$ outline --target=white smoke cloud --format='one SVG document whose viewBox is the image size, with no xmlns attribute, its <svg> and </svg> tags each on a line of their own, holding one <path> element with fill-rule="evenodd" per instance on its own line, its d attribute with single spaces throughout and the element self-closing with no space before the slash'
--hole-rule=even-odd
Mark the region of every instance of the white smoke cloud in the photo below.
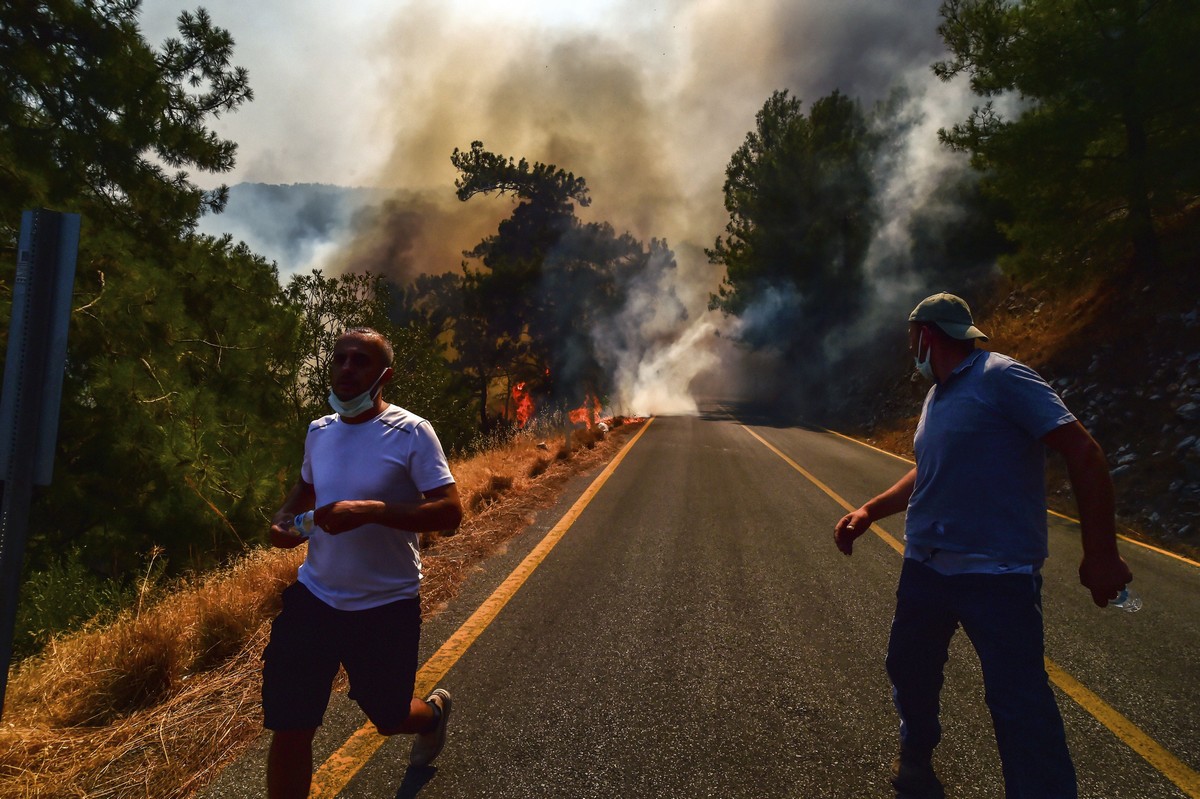
<svg viewBox="0 0 1200 799">
<path fill-rule="evenodd" d="M 673 254 L 664 247 L 653 245 L 646 267 L 625 287 L 627 298 L 624 308 L 611 319 L 603 322 L 591 331 L 592 345 L 603 361 L 607 362 L 614 374 L 614 391 L 610 403 L 615 411 L 631 415 L 671 414 L 678 415 L 696 413 L 697 405 L 689 390 L 690 383 L 697 375 L 719 364 L 716 334 L 728 321 L 710 311 L 699 317 L 689 313 L 689 305 L 680 297 L 676 287 L 680 282 Z"/>
<path fill-rule="evenodd" d="M 895 87 L 903 101 L 894 109 L 894 116 L 876 120 L 902 132 L 878 157 L 873 169 L 880 217 L 863 264 L 866 290 L 870 293 L 864 305 L 868 312 L 841 336 L 825 340 L 822 351 L 833 360 L 881 335 L 903 335 L 907 314 L 919 299 L 937 291 L 956 287 L 929 285 L 921 264 L 914 262 L 914 231 L 919 213 L 923 224 L 935 219 L 944 227 L 962 221 L 966 211 L 953 198 L 942 195 L 951 178 L 969 169 L 966 156 L 938 144 L 938 129 L 947 128 L 969 115 L 972 97 L 963 84 L 927 80 L 928 69 L 906 73 Z"/>
<path fill-rule="evenodd" d="M 697 376 L 718 365 L 719 359 L 713 343 L 720 321 L 707 316 L 699 319 L 683 329 L 675 339 L 666 345 L 653 347 L 630 370 L 619 372 L 618 380 L 619 407 L 628 408 L 630 413 L 640 415 L 693 415 L 699 410 L 691 391 L 691 383 Z"/>
</svg>

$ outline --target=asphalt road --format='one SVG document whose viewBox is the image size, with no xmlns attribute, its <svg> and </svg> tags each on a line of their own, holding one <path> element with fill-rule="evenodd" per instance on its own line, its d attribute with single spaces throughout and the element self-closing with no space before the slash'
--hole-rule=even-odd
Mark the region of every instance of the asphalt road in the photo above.
<svg viewBox="0 0 1200 799">
<path fill-rule="evenodd" d="M 409 740 L 389 739 L 337 794 L 344 797 L 799 797 L 803 799 L 891 799 L 886 770 L 895 752 L 897 724 L 883 662 L 901 557 L 882 538 L 866 534 L 848 559 L 832 545 L 832 525 L 844 512 L 836 500 L 762 442 L 768 443 L 854 506 L 892 484 L 910 465 L 827 432 L 780 422 L 716 402 L 700 417 L 656 418 L 558 544 L 440 682 L 455 696 L 449 743 L 433 769 L 406 769 Z M 1161 799 L 1200 796 L 1170 778 L 1194 779 L 1200 765 L 1200 567 L 1129 544 L 1122 546 L 1146 606 L 1137 615 L 1096 608 L 1075 577 L 1079 551 L 1077 526 L 1053 516 L 1044 600 L 1049 661 L 1083 690 L 1082 701 L 1057 690 L 1084 798 Z M 1004 794 L 977 658 L 961 633 L 954 641 L 943 698 L 944 739 L 934 759 L 951 799 L 993 799 Z M 453 605 L 425 626 L 422 657 L 430 655 L 492 591 L 588 485 L 592 475 L 572 486 L 560 504 L 475 575 Z M 210 787 L 209 796 L 262 796 L 262 746 Z M 336 696 L 317 741 L 320 762 L 365 720 L 351 702 Z M 902 515 L 880 525 L 898 539 L 902 532 Z M 1119 737 L 1097 717 L 1129 724 Z"/>
</svg>

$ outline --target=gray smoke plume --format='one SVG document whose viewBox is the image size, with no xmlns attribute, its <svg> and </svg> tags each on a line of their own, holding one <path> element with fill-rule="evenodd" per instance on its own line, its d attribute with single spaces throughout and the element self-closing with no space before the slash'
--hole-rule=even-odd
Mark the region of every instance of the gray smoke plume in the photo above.
<svg viewBox="0 0 1200 799">
<path fill-rule="evenodd" d="M 694 408 L 688 385 L 727 389 L 741 351 L 729 342 L 750 320 L 728 320 L 705 308 L 723 273 L 703 255 L 727 221 L 722 192 L 725 168 L 772 90 L 786 88 L 807 105 L 837 89 L 869 106 L 887 97 L 898 81 L 909 87 L 909 108 L 925 109 L 891 162 L 880 166 L 884 220 L 870 251 L 871 307 L 880 309 L 880 325 L 924 294 L 950 286 L 925 286 L 911 239 L 914 224 L 933 231 L 932 214 L 953 215 L 923 188 L 935 172 L 963 167 L 946 160 L 933 131 L 960 118 L 963 87 L 939 85 L 927 67 L 944 54 L 936 31 L 939 1 L 815 0 L 739 4 L 707 0 L 545 6 L 544 17 L 506 16 L 500 6 L 428 0 L 370 6 L 335 22 L 324 7 L 288 4 L 286 25 L 302 42 L 322 39 L 304 23 L 326 27 L 326 47 L 305 50 L 280 67 L 291 41 L 273 29 L 259 34 L 255 17 L 271 15 L 271 2 L 251 5 L 222 0 L 207 4 L 216 22 L 230 29 L 238 43 L 236 61 L 249 67 L 257 98 L 229 130 L 241 144 L 239 175 L 277 183 L 321 179 L 340 166 L 348 180 L 386 191 L 386 198 L 357 196 L 341 227 L 290 232 L 281 272 L 320 266 L 330 271 L 371 268 L 402 282 L 417 273 L 457 270 L 467 251 L 512 211 L 511 199 L 479 196 L 464 204 L 455 199 L 450 152 L 479 138 L 491 151 L 553 164 L 587 178 L 594 204 L 579 211 L 582 221 L 604 221 L 643 240 L 666 239 L 676 254 L 676 269 L 648 276 L 623 316 L 644 338 L 613 349 L 626 411 L 644 413 Z M 232 204 L 223 221 L 266 236 L 263 214 L 297 214 L 296 209 L 246 208 Z M 284 115 L 254 126 L 255 105 Z M 161 20 L 172 0 L 146 0 Z M 675 303 L 648 313 L 654 297 L 670 295 Z M 752 371 L 762 367 L 760 355 L 746 361 Z M 358 74 L 348 74 L 343 61 L 358 65 Z"/>
</svg>

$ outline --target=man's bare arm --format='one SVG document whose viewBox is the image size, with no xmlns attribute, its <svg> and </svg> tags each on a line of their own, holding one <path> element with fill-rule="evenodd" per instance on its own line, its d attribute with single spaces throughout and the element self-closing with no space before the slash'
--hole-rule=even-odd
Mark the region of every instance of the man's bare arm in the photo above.
<svg viewBox="0 0 1200 799">
<path fill-rule="evenodd" d="M 1079 571 L 1081 583 L 1091 591 L 1095 603 L 1104 608 L 1132 578 L 1132 573 L 1118 553 L 1115 523 L 1115 494 L 1103 449 L 1078 421 L 1057 427 L 1041 440 L 1064 457 L 1079 511 L 1083 553 Z"/>
<path fill-rule="evenodd" d="M 335 535 L 368 524 L 377 524 L 401 530 L 420 532 L 449 530 L 457 527 L 462 520 L 462 509 L 457 487 L 452 483 L 425 493 L 423 499 L 415 502 L 393 503 L 375 500 L 341 501 L 317 508 L 314 515 L 314 522 L 325 531 Z"/>
<path fill-rule="evenodd" d="M 914 467 L 888 490 L 878 495 L 856 510 L 842 517 L 835 526 L 835 543 L 844 554 L 851 555 L 854 540 L 865 532 L 876 521 L 906 510 L 910 498 L 916 483 L 916 468 Z"/>
</svg>

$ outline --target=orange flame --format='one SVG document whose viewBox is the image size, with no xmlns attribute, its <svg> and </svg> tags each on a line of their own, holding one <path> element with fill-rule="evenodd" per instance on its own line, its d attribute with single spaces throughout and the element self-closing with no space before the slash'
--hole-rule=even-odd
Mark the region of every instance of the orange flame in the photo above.
<svg viewBox="0 0 1200 799">
<path fill-rule="evenodd" d="M 597 422 L 600 417 L 602 408 L 601 404 L 598 398 L 592 396 L 588 396 L 583 406 L 568 413 L 569 418 L 572 424 L 583 424 L 590 428 Z"/>
<path fill-rule="evenodd" d="M 529 393 L 526 389 L 526 383 L 522 381 L 512 387 L 512 396 L 515 406 L 515 416 L 517 427 L 523 429 L 535 411 L 535 405 Z"/>
</svg>

